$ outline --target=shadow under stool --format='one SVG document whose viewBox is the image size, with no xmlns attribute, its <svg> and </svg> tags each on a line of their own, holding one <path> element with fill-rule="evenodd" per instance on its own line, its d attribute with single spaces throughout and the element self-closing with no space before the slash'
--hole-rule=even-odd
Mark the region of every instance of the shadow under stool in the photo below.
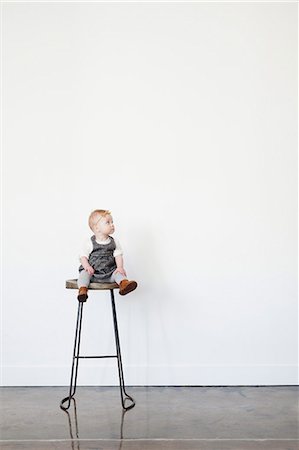
<svg viewBox="0 0 299 450">
<path fill-rule="evenodd" d="M 114 289 L 119 289 L 119 285 L 115 283 L 90 283 L 88 290 L 109 290 L 110 294 L 113 318 L 114 331 L 116 346 L 116 355 L 90 356 L 83 356 L 79 355 L 80 347 L 81 332 L 82 322 L 83 306 L 85 302 L 78 301 L 78 309 L 76 327 L 74 345 L 71 375 L 69 394 L 68 396 L 61 400 L 60 405 L 61 409 L 65 410 L 69 409 L 72 400 L 75 394 L 76 390 L 78 369 L 79 359 L 94 358 L 117 358 L 118 365 L 119 381 L 122 406 L 124 410 L 129 410 L 135 406 L 135 402 L 133 398 L 126 393 L 123 371 L 119 336 L 116 311 L 114 296 Z M 78 290 L 77 279 L 66 280 L 66 289 L 74 289 Z M 125 403 L 126 401 L 130 403 L 126 407 Z M 68 405 L 65 405 L 66 401 Z"/>
</svg>

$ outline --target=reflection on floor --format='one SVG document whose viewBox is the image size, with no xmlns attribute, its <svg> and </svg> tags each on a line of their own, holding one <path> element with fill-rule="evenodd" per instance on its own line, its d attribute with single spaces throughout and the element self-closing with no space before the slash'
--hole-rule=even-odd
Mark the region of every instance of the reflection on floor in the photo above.
<svg viewBox="0 0 299 450">
<path fill-rule="evenodd" d="M 68 387 L 34 387 L 0 388 L 1 409 L 1 437 L 0 448 L 4 450 L 20 449 L 41 450 L 170 450 L 224 450 L 228 449 L 241 450 L 265 449 L 272 450 L 299 450 L 299 390 L 298 386 L 262 387 L 127 387 L 127 392 L 135 398 L 136 406 L 125 413 L 121 408 L 119 387 L 79 387 L 69 410 L 65 412 L 59 408 L 60 400 L 68 394 Z"/>
</svg>

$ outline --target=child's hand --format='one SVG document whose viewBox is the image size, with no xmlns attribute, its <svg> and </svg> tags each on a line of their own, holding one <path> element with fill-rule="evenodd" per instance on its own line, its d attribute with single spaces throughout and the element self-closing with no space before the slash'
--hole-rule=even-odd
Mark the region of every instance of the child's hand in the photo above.
<svg viewBox="0 0 299 450">
<path fill-rule="evenodd" d="M 89 273 L 88 274 L 92 275 L 96 272 L 95 271 L 91 265 L 89 263 L 87 257 L 83 256 L 80 259 L 80 261 L 85 271 Z"/>
<path fill-rule="evenodd" d="M 114 273 L 119 273 L 123 275 L 123 276 L 127 276 L 126 272 L 125 272 L 124 268 L 117 268 Z"/>
<path fill-rule="evenodd" d="M 85 270 L 89 273 L 88 274 L 92 275 L 96 272 L 95 271 L 92 266 L 88 266 Z"/>
</svg>

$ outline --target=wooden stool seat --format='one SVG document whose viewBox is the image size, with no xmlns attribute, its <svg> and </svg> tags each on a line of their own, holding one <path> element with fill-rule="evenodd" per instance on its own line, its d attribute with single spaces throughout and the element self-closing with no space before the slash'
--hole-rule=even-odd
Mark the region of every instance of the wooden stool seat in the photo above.
<svg viewBox="0 0 299 450">
<path fill-rule="evenodd" d="M 88 289 L 91 290 L 105 290 L 118 289 L 119 287 L 120 286 L 116 283 L 99 283 L 93 282 L 89 284 Z M 66 280 L 66 288 L 69 289 L 78 289 L 77 279 L 69 279 L 71 280 Z"/>
</svg>

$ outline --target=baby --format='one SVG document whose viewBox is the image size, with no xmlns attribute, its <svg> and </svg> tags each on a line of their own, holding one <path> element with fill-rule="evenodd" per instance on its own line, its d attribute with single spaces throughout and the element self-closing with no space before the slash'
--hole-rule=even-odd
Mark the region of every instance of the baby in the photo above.
<svg viewBox="0 0 299 450">
<path fill-rule="evenodd" d="M 78 286 L 79 290 L 78 296 L 78 300 L 82 302 L 86 301 L 88 297 L 88 287 L 90 282 L 109 283 L 115 283 L 119 284 L 119 294 L 124 295 L 136 289 L 137 285 L 136 281 L 129 281 L 123 266 L 122 250 L 118 241 L 111 236 L 115 229 L 110 211 L 106 210 L 94 210 L 89 217 L 89 225 L 94 235 L 85 242 L 82 248 L 79 256 L 81 264 L 79 268 Z"/>
</svg>

